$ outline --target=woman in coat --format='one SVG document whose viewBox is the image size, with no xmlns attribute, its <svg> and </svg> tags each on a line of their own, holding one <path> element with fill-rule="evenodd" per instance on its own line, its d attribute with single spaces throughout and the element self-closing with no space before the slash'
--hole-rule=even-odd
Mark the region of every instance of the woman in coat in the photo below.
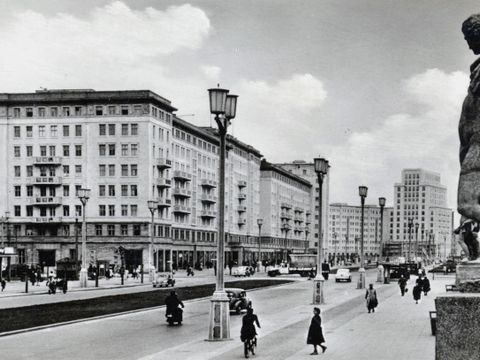
<svg viewBox="0 0 480 360">
<path fill-rule="evenodd" d="M 369 288 L 366 290 L 366 294 L 365 297 L 367 305 L 368 313 L 373 312 L 375 312 L 375 307 L 377 307 L 378 303 L 378 301 L 376 291 L 373 287 L 373 284 L 369 284 Z"/>
<path fill-rule="evenodd" d="M 256 330 L 255 325 L 256 324 L 258 328 L 261 328 L 257 315 L 253 313 L 253 308 L 249 307 L 247 309 L 247 313 L 242 319 L 241 337 L 241 341 L 244 342 L 247 340 L 251 340 L 255 338 L 257 334 Z"/>
<path fill-rule="evenodd" d="M 323 353 L 328 348 L 324 345 L 322 345 L 325 341 L 323 334 L 321 323 L 320 313 L 320 309 L 316 306 L 313 310 L 314 315 L 311 322 L 308 333 L 307 340 L 307 344 L 310 344 L 314 346 L 314 351 L 310 355 L 318 355 L 317 346 L 321 346 Z"/>
<path fill-rule="evenodd" d="M 414 287 L 412 292 L 414 300 L 416 301 L 416 304 L 418 304 L 418 302 L 421 298 L 422 286 L 420 284 L 416 284 Z"/>
<path fill-rule="evenodd" d="M 425 276 L 423 279 L 422 286 L 423 291 L 425 296 L 426 296 L 431 289 L 430 284 L 430 283 L 429 279 Z"/>
</svg>

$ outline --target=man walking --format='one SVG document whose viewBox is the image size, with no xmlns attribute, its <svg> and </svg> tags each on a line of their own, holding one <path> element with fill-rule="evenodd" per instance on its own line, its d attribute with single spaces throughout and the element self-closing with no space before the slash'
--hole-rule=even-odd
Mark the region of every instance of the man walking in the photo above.
<svg viewBox="0 0 480 360">
<path fill-rule="evenodd" d="M 401 292 L 401 296 L 404 296 L 407 289 L 406 287 L 407 283 L 406 277 L 405 279 L 403 275 L 401 275 L 400 280 L 399 278 L 398 282 Z"/>
</svg>

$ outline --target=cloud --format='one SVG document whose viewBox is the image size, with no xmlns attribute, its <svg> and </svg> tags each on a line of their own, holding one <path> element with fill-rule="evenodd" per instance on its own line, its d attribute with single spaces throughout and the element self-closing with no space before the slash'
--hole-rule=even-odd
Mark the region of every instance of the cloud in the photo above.
<svg viewBox="0 0 480 360">
<path fill-rule="evenodd" d="M 207 78 L 216 81 L 218 81 L 220 77 L 221 72 L 221 68 L 217 66 L 207 65 L 203 65 L 205 66 L 201 66 L 201 70 L 205 75 Z"/>
<path fill-rule="evenodd" d="M 403 91 L 413 111 L 389 115 L 379 126 L 368 131 L 352 133 L 349 137 L 347 144 L 329 149 L 328 154 L 332 167 L 333 198 L 338 201 L 351 201 L 355 203 L 359 201 L 356 191 L 359 185 L 369 185 L 371 203 L 376 203 L 379 196 L 386 196 L 389 202 L 393 204 L 393 184 L 400 181 L 400 171 L 404 168 L 423 168 L 441 173 L 442 183 L 448 187 L 448 206 L 456 208 L 456 189 L 459 171 L 458 154 L 458 134 L 457 130 L 462 101 L 465 96 L 469 80 L 467 74 L 460 72 L 447 73 L 438 69 L 429 69 L 423 73 L 412 76 L 403 83 Z M 338 192 L 335 188 L 343 189 Z"/>
<path fill-rule="evenodd" d="M 31 91 L 39 86 L 64 88 L 69 87 L 108 88 L 153 88 L 176 82 L 169 75 L 168 70 L 163 63 L 163 59 L 179 52 L 198 49 L 203 45 L 211 30 L 210 20 L 202 10 L 190 5 L 172 6 L 162 11 L 149 7 L 141 11 L 133 10 L 119 0 L 102 7 L 95 7 L 85 19 L 64 13 L 48 16 L 32 11 L 20 12 L 1 26 L 0 46 L 4 55 L 0 59 L 0 67 L 2 75 L 2 87 L 4 91 Z"/>
</svg>

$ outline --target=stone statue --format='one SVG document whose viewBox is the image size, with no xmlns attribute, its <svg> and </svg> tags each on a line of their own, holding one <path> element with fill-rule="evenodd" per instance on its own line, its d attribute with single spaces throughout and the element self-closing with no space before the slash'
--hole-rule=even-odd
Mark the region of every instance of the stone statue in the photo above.
<svg viewBox="0 0 480 360">
<path fill-rule="evenodd" d="M 460 149 L 460 160 L 461 168 L 458 189 L 458 212 L 462 215 L 461 224 L 455 232 L 460 235 L 460 239 L 461 245 L 470 261 L 480 261 L 479 256 L 479 248 L 478 235 L 480 220 L 480 57 L 471 66 L 470 85 L 468 89 L 468 93 L 463 104 L 459 125 Z M 462 31 L 469 47 L 475 55 L 480 54 L 480 14 L 475 14 L 466 19 L 462 26 Z"/>
</svg>

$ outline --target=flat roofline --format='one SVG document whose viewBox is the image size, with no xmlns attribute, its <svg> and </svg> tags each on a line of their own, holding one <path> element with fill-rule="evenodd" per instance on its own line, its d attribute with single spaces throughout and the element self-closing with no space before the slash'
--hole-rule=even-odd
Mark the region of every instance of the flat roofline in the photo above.
<svg viewBox="0 0 480 360">
<path fill-rule="evenodd" d="M 273 171 L 285 176 L 304 185 L 308 187 L 312 187 L 312 184 L 308 181 L 280 167 L 268 162 L 266 159 L 262 159 L 260 167 L 260 171 Z"/>
</svg>

